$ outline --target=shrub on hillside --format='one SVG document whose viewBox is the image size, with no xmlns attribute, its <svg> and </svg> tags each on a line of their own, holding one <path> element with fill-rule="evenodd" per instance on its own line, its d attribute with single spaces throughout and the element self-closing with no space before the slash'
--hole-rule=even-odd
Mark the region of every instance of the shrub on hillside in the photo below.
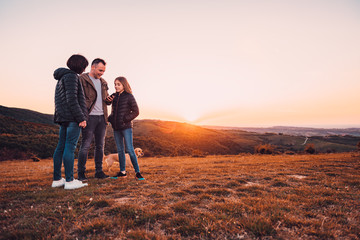
<svg viewBox="0 0 360 240">
<path fill-rule="evenodd" d="M 194 157 L 206 157 L 206 154 L 200 150 L 196 149 L 197 150 L 193 150 L 191 156 Z"/>
<path fill-rule="evenodd" d="M 255 151 L 256 153 L 265 154 L 271 154 L 275 153 L 275 147 L 273 145 L 269 144 L 262 144 L 264 145 L 259 145 L 255 147 Z"/>
<path fill-rule="evenodd" d="M 307 144 L 305 147 L 304 151 L 309 154 L 314 154 L 316 152 L 314 144 Z"/>
</svg>

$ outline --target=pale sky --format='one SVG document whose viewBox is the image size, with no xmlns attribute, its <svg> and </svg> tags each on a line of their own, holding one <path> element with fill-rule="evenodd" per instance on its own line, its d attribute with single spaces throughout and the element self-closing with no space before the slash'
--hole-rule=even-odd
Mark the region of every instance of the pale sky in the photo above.
<svg viewBox="0 0 360 240">
<path fill-rule="evenodd" d="M 76 53 L 84 55 L 90 62 L 99 56 L 107 62 L 107 69 L 103 76 L 110 86 L 109 94 L 114 92 L 113 80 L 119 76 L 125 76 L 129 81 L 140 109 L 139 119 L 161 119 L 212 125 L 241 127 L 268 126 L 360 127 L 360 14 L 360 1 L 356 0 L 215 0 L 119 0 L 115 1 L 71 0 L 0 0 L 0 60 L 1 72 L 0 105 L 23 108 L 54 114 L 54 94 L 56 82 L 52 74 L 56 68 L 66 66 L 67 58 Z"/>
</svg>

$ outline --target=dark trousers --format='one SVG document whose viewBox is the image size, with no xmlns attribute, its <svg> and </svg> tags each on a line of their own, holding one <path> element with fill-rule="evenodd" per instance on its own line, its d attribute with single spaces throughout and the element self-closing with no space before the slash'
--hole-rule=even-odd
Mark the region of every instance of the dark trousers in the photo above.
<svg viewBox="0 0 360 240">
<path fill-rule="evenodd" d="M 82 128 L 82 139 L 81 146 L 79 150 L 78 161 L 78 173 L 85 173 L 86 169 L 86 165 L 88 154 L 89 149 L 92 141 L 95 137 L 95 158 L 94 156 L 96 173 L 102 172 L 102 164 L 104 152 L 104 147 L 106 128 L 107 125 L 104 118 L 104 115 L 90 115 L 87 124 L 86 128 Z"/>
</svg>

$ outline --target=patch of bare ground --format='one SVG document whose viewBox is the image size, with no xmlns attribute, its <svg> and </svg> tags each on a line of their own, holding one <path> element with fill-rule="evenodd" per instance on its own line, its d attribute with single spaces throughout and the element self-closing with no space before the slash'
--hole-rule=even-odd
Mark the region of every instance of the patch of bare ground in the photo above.
<svg viewBox="0 0 360 240">
<path fill-rule="evenodd" d="M 135 181 L 132 166 L 127 166 L 129 178 L 98 180 L 94 178 L 94 167 L 93 158 L 88 161 L 89 186 L 81 189 L 68 191 L 61 188 L 51 188 L 52 174 L 52 160 L 0 162 L 0 239 L 41 239 L 45 238 L 66 239 L 262 239 L 360 239 L 360 155 L 353 153 L 343 154 L 297 155 L 283 155 L 269 156 L 257 155 L 211 156 L 204 158 L 185 157 L 167 158 L 145 158 L 139 159 L 141 169 L 146 181 Z M 115 175 L 117 169 L 113 169 L 110 175 Z"/>
</svg>

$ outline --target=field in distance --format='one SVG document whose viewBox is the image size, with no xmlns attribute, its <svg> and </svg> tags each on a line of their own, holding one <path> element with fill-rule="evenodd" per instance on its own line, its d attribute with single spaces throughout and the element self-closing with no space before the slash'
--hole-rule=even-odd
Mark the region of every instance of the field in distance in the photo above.
<svg viewBox="0 0 360 240">
<path fill-rule="evenodd" d="M 135 181 L 132 166 L 127 166 L 128 178 L 98 180 L 94 178 L 94 159 L 88 159 L 88 168 L 89 186 L 78 190 L 65 190 L 61 188 L 51 188 L 52 174 L 52 160 L 48 159 L 37 162 L 30 160 L 0 162 L 0 226 L 0 239 L 39 239 L 43 238 L 74 239 L 236 239 L 360 239 L 360 155 L 356 153 L 334 153 L 313 155 L 240 155 L 208 156 L 204 158 L 183 157 L 139 158 L 139 164 L 146 181 Z M 109 174 L 114 175 L 118 169 L 112 169 Z"/>
</svg>

